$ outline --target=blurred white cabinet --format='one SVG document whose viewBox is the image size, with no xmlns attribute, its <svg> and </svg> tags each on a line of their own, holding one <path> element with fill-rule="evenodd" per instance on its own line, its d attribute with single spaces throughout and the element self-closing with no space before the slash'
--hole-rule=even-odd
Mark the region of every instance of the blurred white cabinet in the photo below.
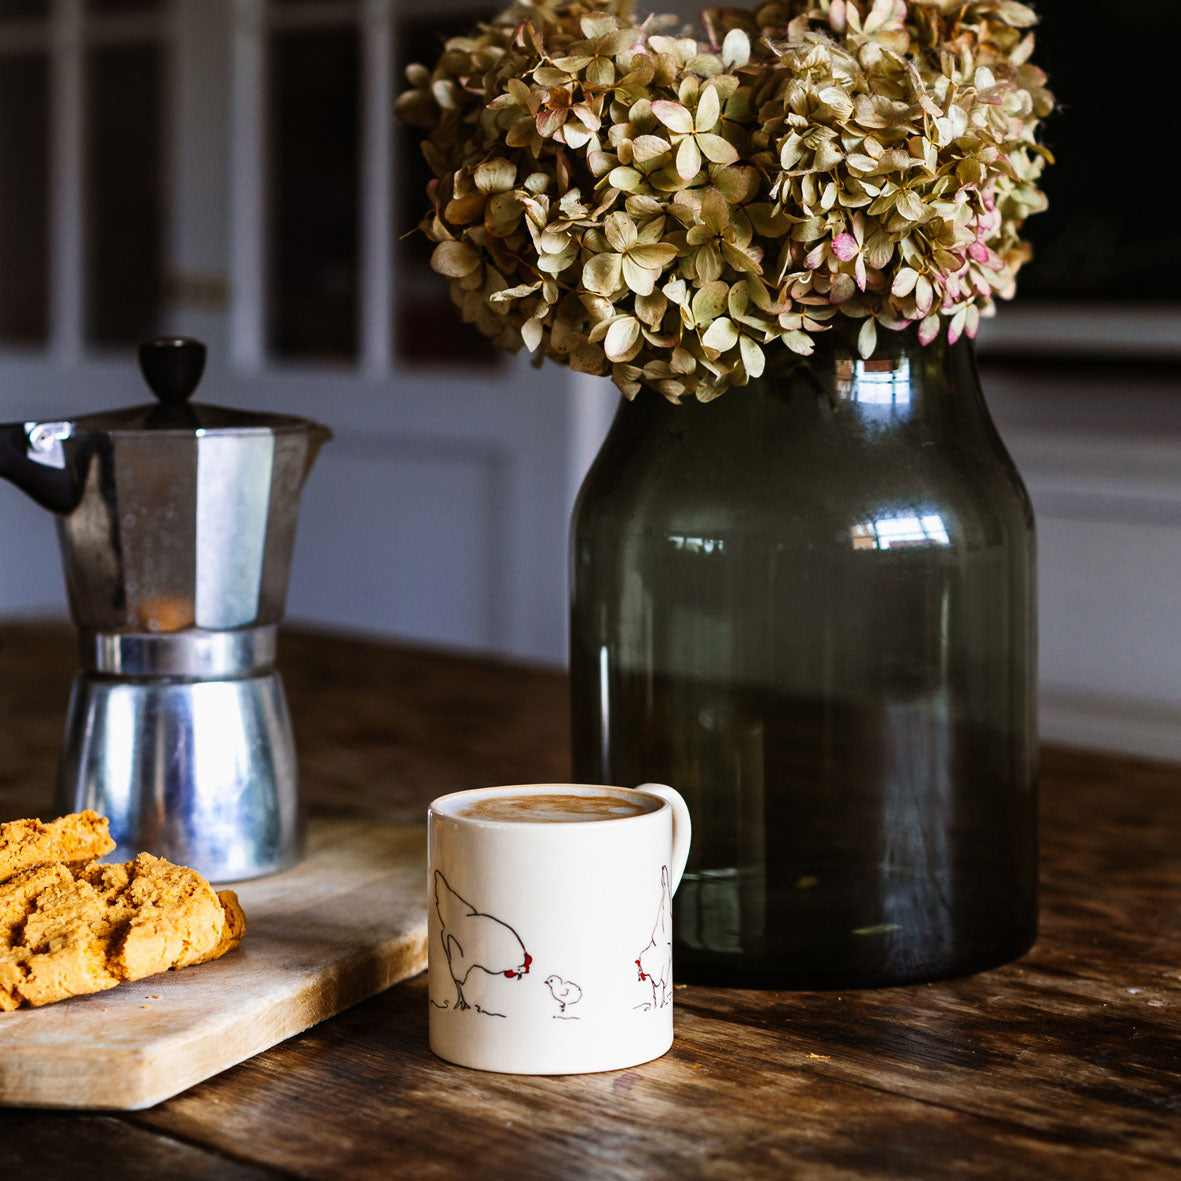
<svg viewBox="0 0 1181 1181">
<path fill-rule="evenodd" d="M 1041 731 L 1047 739 L 1082 747 L 1119 750 L 1181 762 L 1181 435 L 1181 378 L 1175 373 L 1068 372 L 1060 371 L 993 373 L 985 383 L 995 419 L 1029 489 L 1038 520 Z"/>
</svg>

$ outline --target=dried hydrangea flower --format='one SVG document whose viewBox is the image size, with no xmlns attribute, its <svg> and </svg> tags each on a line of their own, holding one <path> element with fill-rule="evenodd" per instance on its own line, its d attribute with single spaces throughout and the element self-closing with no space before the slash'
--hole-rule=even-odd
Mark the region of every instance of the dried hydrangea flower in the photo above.
<svg viewBox="0 0 1181 1181">
<path fill-rule="evenodd" d="M 437 244 L 431 265 L 448 279 L 461 314 L 503 347 L 549 356 L 586 372 L 609 374 L 629 397 L 646 384 L 668 397 L 707 400 L 762 373 L 773 349 L 807 355 L 836 317 L 859 322 L 859 348 L 872 353 L 879 331 L 916 326 L 921 342 L 973 333 L 999 297 L 1008 299 L 1030 250 L 1019 236 L 1024 218 L 1046 206 L 1037 181 L 1049 155 L 1036 139 L 1040 122 L 1054 107 L 1042 72 L 1030 63 L 1035 14 L 1016 0 L 781 0 L 753 9 L 708 9 L 700 37 L 666 35 L 672 17 L 635 22 L 626 0 L 520 0 L 470 36 L 449 40 L 434 67 L 411 66 L 397 114 L 428 131 L 423 150 L 434 174 L 422 230 Z"/>
</svg>

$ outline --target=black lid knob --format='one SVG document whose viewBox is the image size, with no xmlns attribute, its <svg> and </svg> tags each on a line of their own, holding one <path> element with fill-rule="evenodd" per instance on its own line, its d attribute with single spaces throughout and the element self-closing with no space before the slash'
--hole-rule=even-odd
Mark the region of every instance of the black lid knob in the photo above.
<svg viewBox="0 0 1181 1181">
<path fill-rule="evenodd" d="M 202 376 L 206 359 L 206 347 L 201 341 L 186 337 L 161 337 L 140 344 L 138 351 L 139 361 L 144 378 L 159 401 L 166 406 L 180 407 L 184 404 L 196 388 Z"/>
</svg>

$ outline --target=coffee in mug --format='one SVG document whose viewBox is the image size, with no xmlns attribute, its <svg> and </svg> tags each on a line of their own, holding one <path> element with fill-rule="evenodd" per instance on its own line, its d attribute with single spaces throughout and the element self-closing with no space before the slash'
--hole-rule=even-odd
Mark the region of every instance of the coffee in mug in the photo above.
<svg viewBox="0 0 1181 1181">
<path fill-rule="evenodd" d="M 656 810 L 660 805 L 650 797 L 625 798 L 616 793 L 549 793 L 543 794 L 501 793 L 493 792 L 461 803 L 454 813 L 461 817 L 504 823 L 556 823 L 606 820 L 635 815 Z"/>
</svg>

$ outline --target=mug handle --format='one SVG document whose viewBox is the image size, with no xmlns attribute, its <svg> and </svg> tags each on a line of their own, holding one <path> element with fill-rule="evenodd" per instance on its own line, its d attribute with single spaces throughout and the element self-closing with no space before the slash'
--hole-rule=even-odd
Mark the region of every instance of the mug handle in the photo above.
<svg viewBox="0 0 1181 1181">
<path fill-rule="evenodd" d="M 670 872 L 671 876 L 670 894 L 674 893 L 679 886 L 688 857 L 690 847 L 692 828 L 689 810 L 682 796 L 674 789 L 666 785 L 657 783 L 643 783 L 637 789 L 662 798 L 670 805 L 673 815 L 673 830 Z"/>
</svg>

